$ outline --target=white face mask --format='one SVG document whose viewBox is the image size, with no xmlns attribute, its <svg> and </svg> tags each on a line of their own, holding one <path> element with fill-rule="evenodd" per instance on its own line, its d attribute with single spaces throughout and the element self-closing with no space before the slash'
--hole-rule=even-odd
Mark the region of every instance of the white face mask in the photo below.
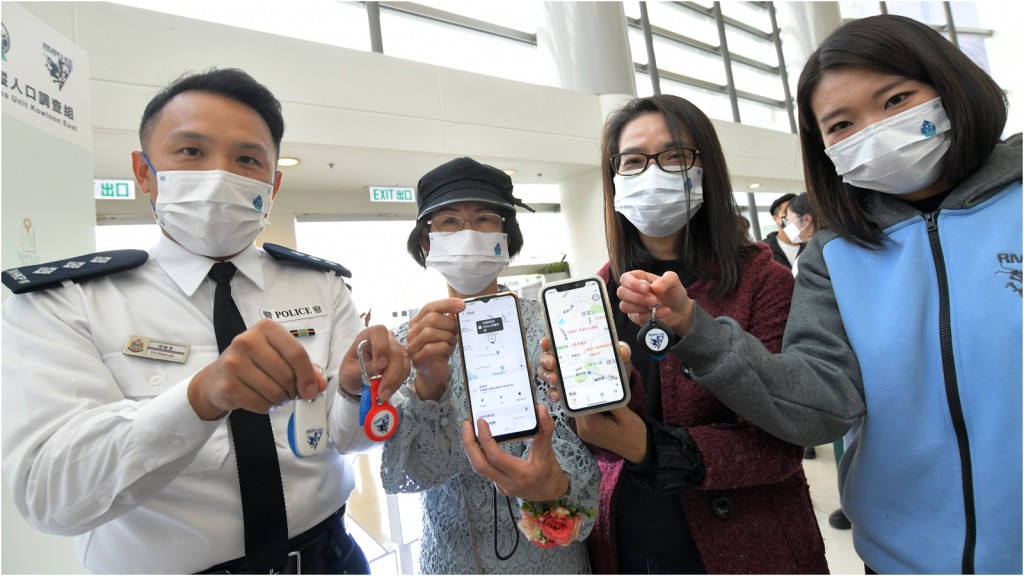
<svg viewBox="0 0 1024 576">
<path fill-rule="evenodd" d="M 485 233 L 472 230 L 464 230 L 448 234 L 434 232 L 429 234 L 430 248 L 426 258 L 426 265 L 440 272 L 445 278 L 449 285 L 462 295 L 470 296 L 478 294 L 490 285 L 507 266 L 511 260 L 507 250 L 507 233 Z"/>
<path fill-rule="evenodd" d="M 251 245 L 267 223 L 272 204 L 273 185 L 220 170 L 204 171 L 163 171 L 157 174 L 157 198 L 154 208 L 158 223 L 168 235 L 191 252 L 213 258 L 235 255 Z"/>
<path fill-rule="evenodd" d="M 799 219 L 789 224 L 783 228 L 783 233 L 789 238 L 791 242 L 798 243 L 804 243 L 804 241 L 801 237 L 801 233 L 804 227 L 799 226 Z"/>
<path fill-rule="evenodd" d="M 646 171 L 636 176 L 624 176 L 616 174 L 614 178 L 615 194 L 614 206 L 616 211 L 626 217 L 641 233 L 654 238 L 668 237 L 679 231 L 697 211 L 703 202 L 701 181 L 703 170 L 697 166 L 682 173 L 668 173 L 655 166 L 650 166 Z"/>
<path fill-rule="evenodd" d="M 935 182 L 942 173 L 942 160 L 950 145 L 948 134 L 951 124 L 941 104 L 941 98 L 937 98 L 867 127 L 851 137 L 825 149 L 825 153 L 830 157 L 843 181 L 854 186 L 891 194 L 906 194 L 922 190 Z"/>
</svg>

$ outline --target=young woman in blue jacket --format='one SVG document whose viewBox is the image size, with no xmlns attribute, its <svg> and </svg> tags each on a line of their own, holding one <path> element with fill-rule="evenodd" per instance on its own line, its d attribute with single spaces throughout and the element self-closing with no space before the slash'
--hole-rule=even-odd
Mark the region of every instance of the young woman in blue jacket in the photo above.
<svg viewBox="0 0 1024 576">
<path fill-rule="evenodd" d="M 810 57 L 800 78 L 797 98 L 807 187 L 822 228 L 803 252 L 781 354 L 773 354 L 729 317 L 713 318 L 691 299 L 675 274 L 624 273 L 618 288 L 623 310 L 638 324 L 648 321 L 655 302 L 657 318 L 682 336 L 672 350 L 699 383 L 752 423 L 797 445 L 819 445 L 847 434 L 847 449 L 838 471 L 842 506 L 852 523 L 855 547 L 870 573 L 1022 573 L 1022 285 L 1021 135 L 1001 140 L 1007 114 L 1004 96 L 994 81 L 955 46 L 926 25 L 899 16 L 885 15 L 855 20 L 837 29 Z"/>
</svg>

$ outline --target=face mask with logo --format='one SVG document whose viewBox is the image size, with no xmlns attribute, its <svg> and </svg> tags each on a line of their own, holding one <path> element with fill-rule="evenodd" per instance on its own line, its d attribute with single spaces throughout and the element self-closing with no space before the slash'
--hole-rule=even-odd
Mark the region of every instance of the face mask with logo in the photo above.
<svg viewBox="0 0 1024 576">
<path fill-rule="evenodd" d="M 426 258 L 426 265 L 440 272 L 445 278 L 448 284 L 459 293 L 468 296 L 477 295 L 494 281 L 510 262 L 507 245 L 507 233 L 485 233 L 472 230 L 463 230 L 455 233 L 429 233 L 430 248 Z"/>
<path fill-rule="evenodd" d="M 703 203 L 701 181 L 703 170 L 697 166 L 682 173 L 668 173 L 655 166 L 651 166 L 641 174 L 634 176 L 615 175 L 613 182 L 615 187 L 615 211 L 623 215 L 643 234 L 655 238 L 667 237 L 679 232 Z"/>
<path fill-rule="evenodd" d="M 838 175 L 842 176 L 844 182 L 854 186 L 890 194 L 909 194 L 923 189 L 934 183 L 942 173 L 942 160 L 950 145 L 948 134 L 951 124 L 941 104 L 941 98 L 937 98 L 867 127 L 850 137 L 824 150 L 832 160 Z"/>
<path fill-rule="evenodd" d="M 251 245 L 267 223 L 272 204 L 273 185 L 220 170 L 200 171 L 165 171 L 157 173 L 147 159 L 145 160 L 157 178 L 157 199 L 153 207 L 159 225 L 173 239 L 191 252 L 213 258 L 235 255 Z"/>
</svg>

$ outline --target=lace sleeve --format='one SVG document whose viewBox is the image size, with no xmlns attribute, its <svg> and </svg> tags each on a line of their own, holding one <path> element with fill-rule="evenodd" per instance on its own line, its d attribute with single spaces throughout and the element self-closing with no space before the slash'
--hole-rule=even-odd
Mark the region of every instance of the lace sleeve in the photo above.
<svg viewBox="0 0 1024 576">
<path fill-rule="evenodd" d="M 555 429 L 552 439 L 552 447 L 561 466 L 570 478 L 570 493 L 565 496 L 569 501 L 596 511 L 599 504 L 601 473 L 595 457 L 574 432 L 570 418 L 566 416 L 561 404 L 550 399 L 550 384 L 536 377 L 537 400 L 547 408 L 555 423 Z M 522 303 L 524 320 L 535 372 L 541 355 L 540 341 L 545 335 L 544 324 L 538 302 L 524 299 Z M 586 520 L 581 528 L 578 539 L 584 541 L 594 526 L 595 520 L 591 518 Z M 528 457 L 528 449 L 523 458 Z"/>
<path fill-rule="evenodd" d="M 386 493 L 418 492 L 441 485 L 453 477 L 472 470 L 462 444 L 461 422 L 467 418 L 463 404 L 460 360 L 457 353 L 450 359 L 451 375 L 447 388 L 438 401 L 422 400 L 406 385 L 400 390 L 401 398 L 395 402 L 399 415 L 399 425 L 395 435 L 384 444 L 382 457 L 381 476 Z M 398 340 L 405 346 L 408 328 L 407 322 L 394 331 Z M 407 379 L 408 384 L 415 380 L 414 370 Z"/>
</svg>

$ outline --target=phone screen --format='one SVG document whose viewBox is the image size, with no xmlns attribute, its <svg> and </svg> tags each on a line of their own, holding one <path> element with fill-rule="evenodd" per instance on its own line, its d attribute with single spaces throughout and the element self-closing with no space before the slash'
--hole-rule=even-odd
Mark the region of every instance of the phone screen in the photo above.
<svg viewBox="0 0 1024 576">
<path fill-rule="evenodd" d="M 623 378 L 617 354 L 616 338 L 602 282 L 599 278 L 585 278 L 545 287 L 543 293 L 544 304 L 563 390 L 563 404 L 570 413 L 591 412 L 621 405 L 628 401 L 628 387 Z"/>
<path fill-rule="evenodd" d="M 499 442 L 534 435 L 538 429 L 532 374 L 528 360 L 517 297 L 509 292 L 467 300 L 465 310 L 458 315 L 460 330 L 460 343 L 473 424 L 476 430 L 479 417 L 485 419 L 495 440 Z"/>
</svg>

